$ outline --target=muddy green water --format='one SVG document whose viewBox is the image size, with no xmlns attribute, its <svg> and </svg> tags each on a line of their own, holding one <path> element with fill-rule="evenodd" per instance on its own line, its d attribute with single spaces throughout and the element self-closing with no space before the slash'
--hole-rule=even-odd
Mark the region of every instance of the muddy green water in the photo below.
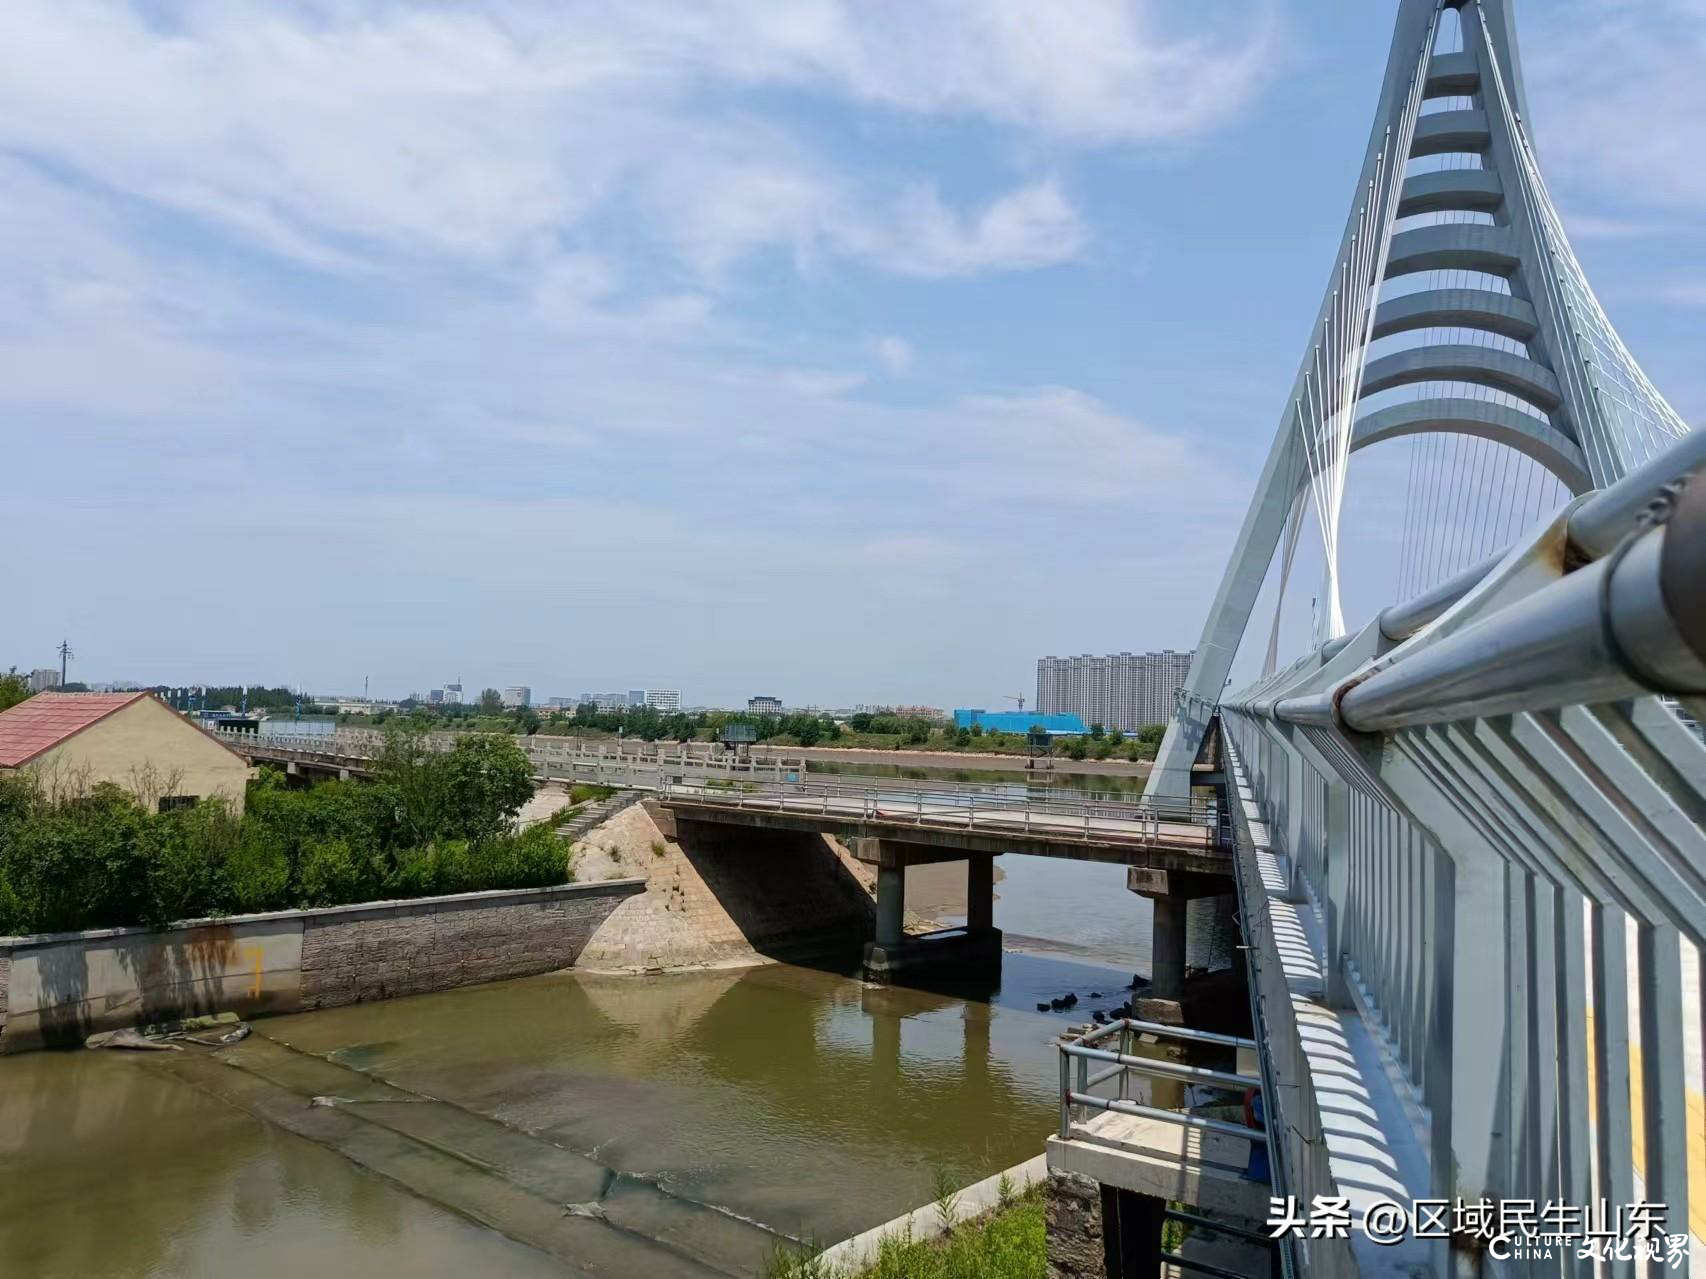
<svg viewBox="0 0 1706 1279">
<path fill-rule="evenodd" d="M 638 979 L 569 973 L 260 1022 L 250 1040 L 215 1054 L 43 1053 L 0 1059 L 0 1273 L 35 1276 L 175 1275 L 747 1275 L 784 1239 L 837 1240 L 928 1201 L 936 1168 L 963 1184 L 1035 1155 L 1052 1124 L 1058 1015 L 1036 1013 L 1034 1002 L 1069 989 L 1109 993 L 1077 1011 L 1115 1003 L 1116 965 L 1010 953 L 997 991 L 987 999 L 865 987 L 847 976 L 788 966 Z"/>
</svg>

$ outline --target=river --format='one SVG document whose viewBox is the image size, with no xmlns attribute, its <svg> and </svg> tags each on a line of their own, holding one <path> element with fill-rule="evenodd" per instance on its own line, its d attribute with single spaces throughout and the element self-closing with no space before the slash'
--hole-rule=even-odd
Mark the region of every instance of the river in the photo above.
<svg viewBox="0 0 1706 1279">
<path fill-rule="evenodd" d="M 1056 1036 L 1067 1019 L 1035 1006 L 1070 989 L 1081 997 L 1074 1019 L 1120 1002 L 1124 984 L 1147 964 L 1148 904 L 1125 892 L 1121 868 L 1004 857 L 995 920 L 1012 938 L 997 991 L 987 997 L 868 987 L 851 975 L 783 965 L 704 973 L 622 978 L 574 972 L 260 1021 L 249 1041 L 208 1054 L 38 1053 L 0 1059 L 0 1248 L 6 1272 L 33 1276 L 368 1275 L 749 1275 L 788 1240 L 836 1241 L 930 1200 L 938 1169 L 960 1186 L 1035 1155 L 1055 1119 Z"/>
</svg>

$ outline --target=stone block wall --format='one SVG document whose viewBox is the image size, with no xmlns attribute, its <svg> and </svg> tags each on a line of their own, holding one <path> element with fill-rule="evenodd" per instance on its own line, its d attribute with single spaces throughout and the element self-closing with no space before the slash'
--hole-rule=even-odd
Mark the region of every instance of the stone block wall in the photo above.
<svg viewBox="0 0 1706 1279">
<path fill-rule="evenodd" d="M 513 901 L 456 899 L 427 903 L 414 910 L 409 902 L 308 919 L 304 928 L 301 964 L 301 1008 L 314 1009 L 543 973 L 573 965 L 593 932 L 636 887 L 617 884 L 579 886 L 575 896 L 523 896 Z"/>
<path fill-rule="evenodd" d="M 1050 1171 L 1044 1194 L 1047 1243 L 1047 1279 L 1106 1279 L 1107 1273 L 1102 1214 L 1102 1187 L 1095 1181 L 1070 1173 Z"/>
<path fill-rule="evenodd" d="M 88 1034 L 193 1014 L 226 1010 L 250 1017 L 378 999 L 552 971 L 574 965 L 588 939 L 626 898 L 645 892 L 643 880 L 629 879 L 190 921 L 155 929 L 137 927 L 0 938 L 0 1053 L 81 1043 Z"/>
</svg>

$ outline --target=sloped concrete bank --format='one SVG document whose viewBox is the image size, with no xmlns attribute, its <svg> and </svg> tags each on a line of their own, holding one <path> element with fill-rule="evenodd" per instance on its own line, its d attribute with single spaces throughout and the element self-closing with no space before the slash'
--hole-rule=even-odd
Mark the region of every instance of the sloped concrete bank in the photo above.
<svg viewBox="0 0 1706 1279">
<path fill-rule="evenodd" d="M 549 972 L 574 965 L 593 934 L 626 899 L 646 891 L 641 879 L 612 877 L 596 883 L 496 891 L 189 921 L 159 929 L 127 928 L 0 938 L 0 1053 L 79 1043 L 92 1032 L 228 1009 L 246 1017 L 321 1008 Z"/>
<path fill-rule="evenodd" d="M 642 877 L 647 891 L 623 901 L 595 931 L 579 958 L 579 966 L 590 970 L 633 973 L 744 966 L 771 961 L 854 955 L 873 929 L 874 874 L 831 837 L 789 832 L 768 832 L 681 822 L 652 800 L 626 809 L 587 835 L 574 847 L 571 864 L 582 883 L 622 876 Z"/>
</svg>

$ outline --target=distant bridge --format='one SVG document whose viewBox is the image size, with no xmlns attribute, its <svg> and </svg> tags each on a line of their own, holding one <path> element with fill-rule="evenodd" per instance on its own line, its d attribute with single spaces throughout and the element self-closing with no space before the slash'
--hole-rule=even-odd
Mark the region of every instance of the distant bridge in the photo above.
<svg viewBox="0 0 1706 1279">
<path fill-rule="evenodd" d="M 1147 799 L 1020 782 L 979 785 L 854 776 L 808 777 L 805 760 L 772 755 L 757 758 L 695 746 L 587 744 L 572 739 L 532 736 L 514 738 L 533 763 L 536 780 L 641 789 L 657 795 L 667 820 L 686 824 L 708 842 L 735 828 L 820 832 L 835 835 L 877 871 L 877 934 L 867 956 L 867 975 L 886 980 L 911 967 L 971 956 L 979 963 L 999 961 L 1000 938 L 993 926 L 993 858 L 1008 852 L 1127 866 L 1129 889 L 1155 901 L 1150 997 L 1175 1003 L 1182 995 L 1185 959 L 1185 908 L 1189 899 L 1232 893 L 1231 824 L 1225 805 L 1199 796 Z M 315 736 L 226 731 L 219 736 L 253 761 L 280 764 L 292 771 L 342 776 L 366 775 L 384 748 L 385 735 L 371 730 L 345 730 Z M 968 863 L 968 923 L 954 937 L 925 944 L 903 933 L 905 867 L 961 859 Z M 425 739 L 431 749 L 452 750 L 458 734 L 438 733 Z"/>
<path fill-rule="evenodd" d="M 531 760 L 536 782 L 579 782 L 623 788 L 657 789 L 668 780 L 727 780 L 784 782 L 805 777 L 804 758 L 775 755 L 749 759 L 731 752 L 658 744 L 588 743 L 554 736 L 516 736 L 512 740 Z M 268 734 L 222 728 L 215 735 L 254 762 L 280 764 L 291 771 L 341 775 L 367 775 L 384 749 L 386 734 L 373 730 L 350 729 L 321 734 Z M 423 736 L 428 749 L 449 751 L 464 734 L 439 732 Z"/>
</svg>

